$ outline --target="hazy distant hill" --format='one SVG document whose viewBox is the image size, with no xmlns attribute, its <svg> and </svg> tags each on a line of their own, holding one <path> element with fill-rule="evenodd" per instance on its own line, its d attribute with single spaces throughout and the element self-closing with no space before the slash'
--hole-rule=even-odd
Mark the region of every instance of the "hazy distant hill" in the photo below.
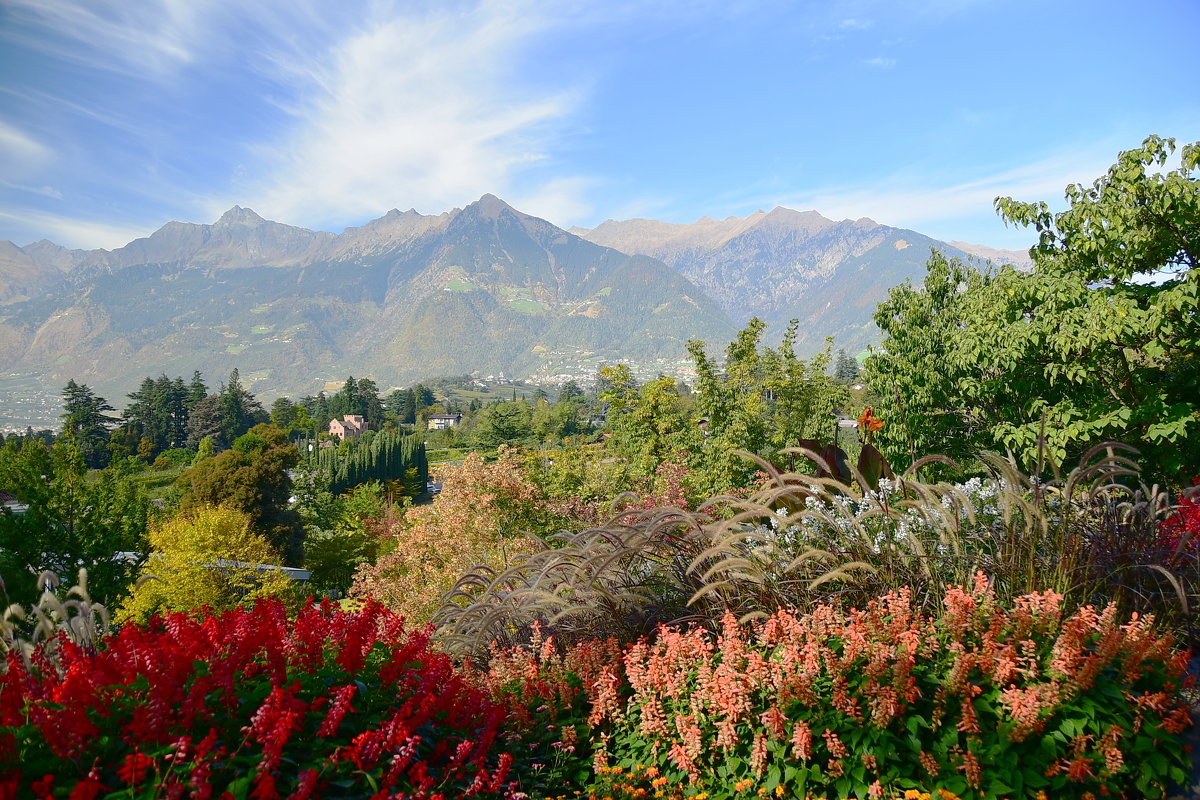
<svg viewBox="0 0 1200 800">
<path fill-rule="evenodd" d="M 42 386 L 55 393 L 70 377 L 89 383 L 118 403 L 148 374 L 188 375 L 197 368 L 215 385 L 236 365 L 252 388 L 263 395 L 310 393 L 349 374 L 375 378 L 383 388 L 438 374 L 472 373 L 541 378 L 591 375 L 598 363 L 624 358 L 656 365 L 683 358 L 687 338 L 705 339 L 715 352 L 754 314 L 766 320 L 776 340 L 792 317 L 802 320 L 799 349 L 812 353 L 831 335 L 851 353 L 880 338 L 871 315 L 889 288 L 908 279 L 920 282 L 931 247 L 1027 267 L 1027 254 L 934 239 L 867 219 L 832 221 L 817 213 L 783 209 L 684 225 L 647 220 L 609 221 L 593 229 L 563 230 L 487 194 L 474 204 L 437 215 L 395 211 L 338 235 L 279 224 L 236 205 L 213 224 L 169 222 L 152 235 L 115 250 L 69 250 L 44 240 L 24 247 L 0 241 L 0 398 L 6 386 Z"/>
<path fill-rule="evenodd" d="M 593 244 L 487 195 L 463 209 L 432 216 L 398 211 L 338 235 L 274 223 L 236 205 L 212 225 L 170 222 L 152 235 L 113 251 L 67 251 L 45 242 L 24 248 L 3 242 L 0 255 L 0 371 L 38 376 L 56 390 L 72 377 L 89 383 L 118 401 L 146 375 L 204 373 L 214 385 L 236 365 L 254 390 L 263 394 L 316 392 L 325 380 L 353 375 L 374 377 L 383 388 L 433 374 L 462 373 L 551 374 L 622 357 L 647 361 L 682 357 L 689 336 L 723 343 L 736 331 L 731 320 L 712 299 L 662 262 Z"/>
<path fill-rule="evenodd" d="M 704 218 L 692 224 L 674 224 L 647 220 L 607 221 L 593 229 L 572 228 L 575 233 L 595 243 L 660 259 L 700 286 L 740 323 L 756 315 L 771 323 L 770 332 L 777 337 L 792 317 L 801 320 L 799 348 L 811 352 L 821 348 L 825 336 L 835 336 L 837 345 L 853 352 L 878 339 L 878 332 L 870 321 L 875 307 L 891 287 L 908 280 L 922 281 L 931 247 L 952 255 L 967 256 L 966 248 L 942 242 L 913 231 L 889 227 L 867 219 L 832 221 L 813 211 L 800 212 L 780 207 L 773 210 L 719 220 Z"/>
<path fill-rule="evenodd" d="M 0 242 L 0 306 L 22 301 L 38 296 L 57 284 L 87 256 L 86 251 L 67 249 L 44 240 L 20 248 L 6 239 Z"/>
<path fill-rule="evenodd" d="M 997 264 L 1010 264 L 1019 269 L 1030 269 L 1033 265 L 1033 260 L 1030 256 L 1028 250 L 1004 250 L 983 245 L 957 241 L 949 241 L 951 246 L 982 259 L 991 261 Z"/>
</svg>

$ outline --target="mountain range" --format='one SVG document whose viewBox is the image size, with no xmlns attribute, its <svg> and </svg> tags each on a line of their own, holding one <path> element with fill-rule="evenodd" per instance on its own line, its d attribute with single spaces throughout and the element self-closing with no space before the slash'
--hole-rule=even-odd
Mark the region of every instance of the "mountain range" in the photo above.
<svg viewBox="0 0 1200 800">
<path fill-rule="evenodd" d="M 767 322 L 777 337 L 793 317 L 800 322 L 797 350 L 808 353 L 821 349 L 827 336 L 834 337 L 836 346 L 854 354 L 880 338 L 871 318 L 877 305 L 892 287 L 909 279 L 920 282 L 932 247 L 957 257 L 974 256 L 1027 267 L 1030 263 L 1027 253 L 1000 250 L 959 242 L 941 242 L 914 231 L 889 227 L 867 219 L 832 221 L 813 211 L 800 212 L 779 207 L 769 212 L 759 211 L 744 218 L 732 217 L 720 221 L 707 218 L 685 225 L 646 220 L 607 221 L 592 229 L 572 228 L 573 232 L 595 243 L 660 259 L 710 294 L 740 325 L 755 315 Z"/>
<path fill-rule="evenodd" d="M 972 250 L 999 261 L 1022 263 L 1023 254 L 945 242 L 864 219 L 835 222 L 810 211 L 784 209 L 682 225 L 646 220 L 608 221 L 594 228 L 566 231 L 487 194 L 473 204 L 437 215 L 393 211 L 336 235 L 268 221 L 236 205 L 212 224 L 169 222 L 153 234 L 115 250 L 69 250 L 44 240 L 23 247 L 0 241 L 0 379 L 60 388 L 70 377 L 93 386 L 116 403 L 148 374 L 189 375 L 198 368 L 214 383 L 236 366 L 251 389 L 264 396 L 309 394 L 348 374 L 372 377 L 384 389 L 434 375 L 469 373 L 550 380 L 594 374 L 597 364 L 621 359 L 668 372 L 685 357 L 685 341 L 697 337 L 719 350 L 752 315 L 764 318 L 777 339 L 789 318 L 801 320 L 801 349 L 813 353 L 830 334 L 851 353 L 879 338 L 870 321 L 875 305 L 892 285 L 922 278 L 930 246 L 961 256 Z"/>
</svg>

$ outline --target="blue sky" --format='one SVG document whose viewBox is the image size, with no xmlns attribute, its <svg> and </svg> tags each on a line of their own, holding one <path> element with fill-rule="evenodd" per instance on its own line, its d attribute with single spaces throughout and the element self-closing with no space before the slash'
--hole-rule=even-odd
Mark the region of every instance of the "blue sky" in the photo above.
<svg viewBox="0 0 1200 800">
<path fill-rule="evenodd" d="M 1006 229 L 991 208 L 996 195 L 1055 202 L 1068 182 L 1094 180 L 1117 155 L 1151 133 L 1200 141 L 1199 1 L 1194 0 L 989 2 L 884 0 L 673 2 L 417 2 L 294 0 L 3 0 L 0 17 L 0 236 L 22 245 L 44 237 L 72 247 L 117 247 L 173 219 L 207 223 L 236 203 L 281 222 L 340 232 L 396 208 L 438 213 L 490 192 L 564 227 L 638 216 L 683 222 L 786 206 L 837 218 L 865 216 L 940 237 L 1014 248 L 1030 244 L 1029 231 Z"/>
</svg>

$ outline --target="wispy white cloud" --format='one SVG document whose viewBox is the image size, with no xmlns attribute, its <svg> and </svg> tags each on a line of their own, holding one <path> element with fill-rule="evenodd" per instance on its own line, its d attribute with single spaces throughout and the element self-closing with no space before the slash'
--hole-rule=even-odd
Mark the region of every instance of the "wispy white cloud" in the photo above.
<svg viewBox="0 0 1200 800">
<path fill-rule="evenodd" d="M 9 86 L 0 86 L 0 93 L 13 97 L 18 104 L 36 109 L 38 114 L 50 115 L 65 112 L 73 116 L 95 122 L 125 134 L 141 135 L 145 130 L 130 121 L 112 113 L 110 109 L 95 105 L 90 106 L 47 92 L 29 88 L 15 89 Z"/>
<path fill-rule="evenodd" d="M 882 69 L 890 69 L 896 66 L 896 60 L 892 58 L 878 57 L 863 60 L 863 64 L 870 67 Z"/>
<path fill-rule="evenodd" d="M 30 187 L 42 180 L 40 173 L 42 168 L 54 162 L 56 154 L 52 147 L 42 141 L 39 137 L 16 126 L 0 120 L 0 177 L 0 185 L 26 192 L 47 193 Z"/>
<path fill-rule="evenodd" d="M 152 77 L 190 63 L 203 53 L 201 32 L 217 7 L 230 4 L 227 0 L 149 0 L 132 4 L 123 0 L 5 0 L 6 10 L 12 24 L 6 27 L 4 38 L 20 37 L 21 42 L 62 60 L 82 64 L 88 67 L 143 78 Z"/>
<path fill-rule="evenodd" d="M 50 148 L 30 135 L 15 126 L 0 121 L 0 153 L 4 154 L 3 161 L 6 165 L 10 163 L 15 164 L 32 160 L 37 161 L 45 160 L 52 155 Z"/>
<path fill-rule="evenodd" d="M 0 209 L 0 217 L 28 231 L 36 231 L 35 238 L 48 238 L 58 244 L 72 248 L 91 249 L 95 248 L 114 249 L 125 245 L 137 238 L 149 235 L 154 229 L 109 224 L 94 220 L 34 211 L 11 212 Z"/>
<path fill-rule="evenodd" d="M 471 201 L 486 192 L 504 195 L 518 185 L 517 177 L 545 164 L 551 155 L 551 134 L 577 106 L 578 93 L 570 88 L 530 89 L 517 78 L 516 65 L 530 43 L 554 24 L 533 5 L 488 2 L 466 12 L 454 8 L 418 14 L 379 13 L 322 52 L 297 61 L 285 49 L 272 54 L 272 62 L 297 99 L 284 104 L 292 123 L 284 134 L 251 147 L 243 178 L 230 194 L 214 200 L 209 211 L 217 211 L 235 201 L 247 203 L 266 216 L 301 224 L 355 221 L 394 206 L 432 211 Z M 585 179 L 567 174 L 530 188 L 527 178 L 519 182 L 530 202 L 554 218 L 582 215 Z"/>
<path fill-rule="evenodd" d="M 605 24 L 605 13 L 578 1 L 545 7 L 529 0 L 452 0 L 432 5 L 393 0 L 355 0 L 335 6 L 319 0 L 243 3 L 232 0 L 154 0 L 132 5 L 122 0 L 6 0 L 6 25 L 0 38 L 51 58 L 115 76 L 108 89 L 153 81 L 145 96 L 157 98 L 155 109 L 103 102 L 103 96 L 26 86 L 0 88 L 32 117 L 103 124 L 138 172 L 136 182 L 119 173 L 104 178 L 104 164 L 95 164 L 87 174 L 169 214 L 212 218 L 233 203 L 251 206 L 267 216 L 295 224 L 326 227 L 358 223 L 395 205 L 437 212 L 492 192 L 554 220 L 584 218 L 591 178 L 560 168 L 557 137 L 584 97 L 583 77 L 530 68 L 531 50 L 562 28 Z M 47 164 L 56 144 L 0 122 L 0 167 L 9 159 L 26 164 Z M 4 171 L 5 188 L 51 196 L 61 177 L 48 170 Z M 210 97 L 190 98 L 185 92 L 220 78 L 236 89 L 227 113 L 209 108 Z M 189 173 L 177 154 L 197 148 L 212 163 L 208 172 Z M 92 156 L 76 137 L 63 152 L 85 163 Z M 619 4 L 610 11 L 619 20 L 636 15 L 636 4 Z M 238 114 L 249 114 L 255 124 L 239 131 Z"/>
<path fill-rule="evenodd" d="M 1107 143 L 1059 153 L 1033 162 L 998 170 L 977 179 L 942 183 L 915 169 L 895 174 L 870 185 L 837 186 L 780 196 L 775 200 L 778 204 L 800 209 L 814 209 L 831 218 L 857 218 L 865 216 L 889 225 L 918 228 L 934 235 L 949 235 L 957 221 L 985 217 L 992 210 L 995 197 L 1010 196 L 1027 201 L 1046 200 L 1052 203 L 1063 196 L 1064 187 L 1071 183 L 1089 184 L 1105 172 L 1112 161 L 1113 147 Z"/>
<path fill-rule="evenodd" d="M 0 186 L 14 189 L 21 191 L 61 200 L 63 197 L 62 192 L 51 186 L 30 186 L 2 179 L 0 179 Z"/>
<path fill-rule="evenodd" d="M 597 182 L 587 177 L 553 179 L 539 185 L 528 191 L 517 190 L 511 197 L 510 203 L 521 211 L 547 220 L 558 226 L 566 228 L 586 220 L 593 210 L 592 206 L 585 198 L 588 192 Z"/>
</svg>

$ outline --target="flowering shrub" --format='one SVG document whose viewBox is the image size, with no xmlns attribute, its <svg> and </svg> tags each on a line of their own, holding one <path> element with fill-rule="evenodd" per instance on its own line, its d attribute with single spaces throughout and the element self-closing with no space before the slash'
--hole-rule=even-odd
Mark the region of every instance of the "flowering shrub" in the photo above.
<svg viewBox="0 0 1200 800">
<path fill-rule="evenodd" d="M 566 686 L 577 685 L 586 696 L 587 722 L 572 735 L 591 740 L 593 769 L 652 767 L 668 787 L 687 786 L 714 799 L 768 795 L 850 797 L 889 798 L 928 791 L 942 797 L 1082 797 L 1088 794 L 1161 797 L 1167 784 L 1183 780 L 1186 761 L 1180 734 L 1191 724 L 1179 691 L 1187 659 L 1143 617 L 1119 624 L 1114 606 L 1100 612 L 1088 606 L 1067 617 L 1056 593 L 1024 595 L 1003 609 L 981 574 L 971 589 L 948 589 L 939 616 L 922 615 L 906 590 L 890 593 L 864 609 L 842 613 L 826 605 L 805 616 L 782 610 L 756 626 L 740 625 L 728 614 L 719 633 L 661 628 L 656 638 L 628 647 L 620 660 L 582 659 L 589 669 L 574 667 L 578 656 L 555 657 L 551 648 L 495 655 L 492 688 L 505 687 L 528 708 L 540 693 L 546 709 Z"/>
<path fill-rule="evenodd" d="M 1200 557 L 1200 490 L 1193 489 L 1191 495 L 1181 499 L 1173 509 L 1171 515 L 1159 523 L 1160 544 L 1176 558 L 1181 560 Z M 1194 478 L 1192 482 L 1194 487 L 1200 487 L 1200 478 Z"/>
<path fill-rule="evenodd" d="M 500 570 L 512 553 L 529 547 L 521 532 L 545 535 L 558 529 L 563 523 L 548 509 L 543 492 L 523 475 L 515 452 L 502 447 L 495 462 L 489 464 L 478 454 L 469 454 L 458 467 L 446 469 L 442 491 L 432 504 L 407 508 L 402 515 L 384 517 L 367 526 L 380 541 L 381 554 L 374 565 L 364 564 L 356 571 L 351 594 L 373 598 L 411 619 L 427 621 L 443 597 L 470 568 L 481 565 Z"/>
<path fill-rule="evenodd" d="M 589 690 L 606 670 L 621 661 L 623 650 L 615 638 L 583 641 L 561 654 L 552 637 L 542 639 L 540 627 L 535 624 L 532 648 L 493 648 L 487 669 L 474 675 L 474 679 L 508 710 L 505 739 L 526 756 L 528 768 L 516 776 L 522 790 L 532 796 L 561 793 L 564 788 L 586 786 L 592 778 L 592 748 L 587 721 L 590 713 Z"/>
<path fill-rule="evenodd" d="M 0 683 L 0 798 L 184 797 L 205 798 L 347 798 L 403 794 L 407 797 L 467 797 L 506 791 L 511 758 L 495 748 L 504 710 L 467 682 L 446 657 L 429 649 L 428 632 L 406 630 L 401 619 L 371 601 L 352 614 L 327 604 L 308 606 L 291 622 L 279 600 L 199 618 L 181 612 L 153 618 L 147 626 L 128 625 L 107 639 L 105 648 L 89 656 L 70 642 L 60 646 L 57 667 L 35 652 L 30 669 L 13 653 Z"/>
</svg>

